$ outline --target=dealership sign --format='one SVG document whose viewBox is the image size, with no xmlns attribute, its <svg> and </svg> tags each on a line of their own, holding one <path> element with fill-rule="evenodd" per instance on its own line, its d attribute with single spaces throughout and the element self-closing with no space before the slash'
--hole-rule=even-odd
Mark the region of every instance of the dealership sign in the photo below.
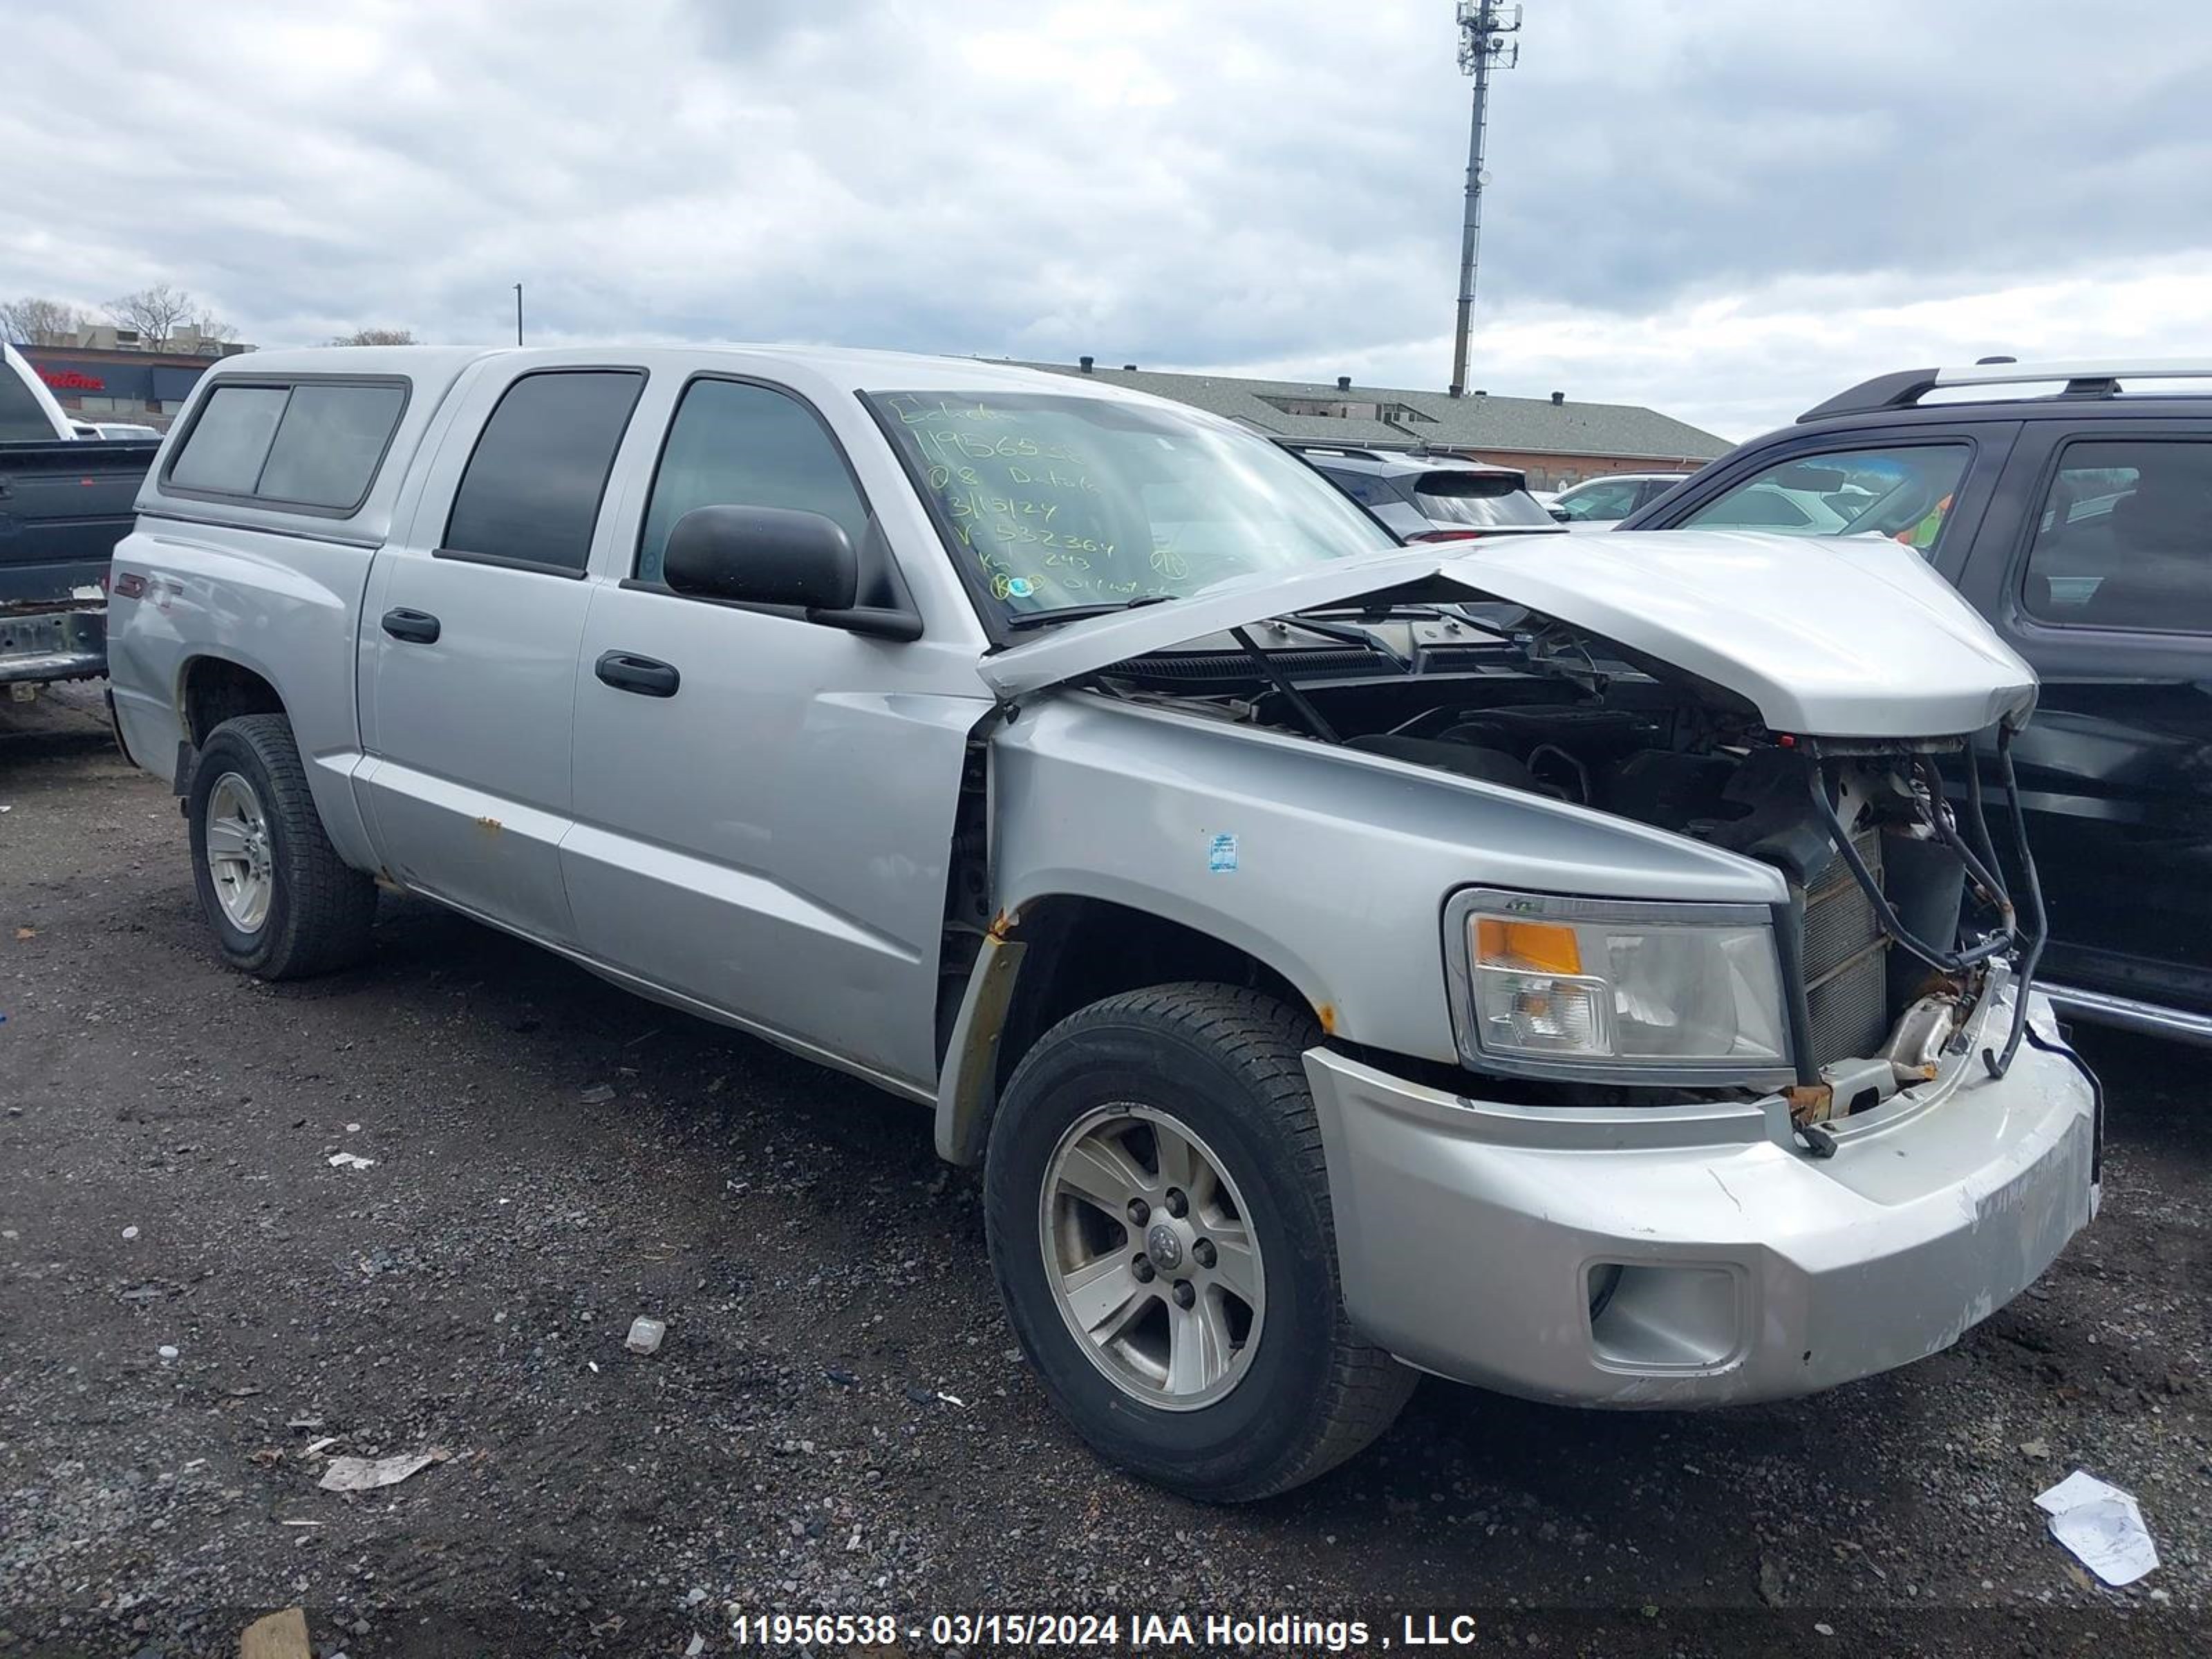
<svg viewBox="0 0 2212 1659">
<path fill-rule="evenodd" d="M 48 386 L 58 391 L 84 392 L 100 392 L 104 390 L 106 383 L 102 379 L 72 369 L 52 368 L 41 366 L 37 369 L 40 376 Z"/>
</svg>

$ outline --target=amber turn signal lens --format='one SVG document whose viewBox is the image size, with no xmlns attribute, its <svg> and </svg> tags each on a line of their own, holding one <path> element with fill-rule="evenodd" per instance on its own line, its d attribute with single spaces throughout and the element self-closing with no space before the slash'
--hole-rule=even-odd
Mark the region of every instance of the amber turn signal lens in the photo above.
<svg viewBox="0 0 2212 1659">
<path fill-rule="evenodd" d="M 1577 939 L 1571 927 L 1551 924 L 1483 918 L 1477 920 L 1477 956 L 1481 965 L 1521 967 L 1563 975 L 1579 975 L 1582 971 Z"/>
</svg>

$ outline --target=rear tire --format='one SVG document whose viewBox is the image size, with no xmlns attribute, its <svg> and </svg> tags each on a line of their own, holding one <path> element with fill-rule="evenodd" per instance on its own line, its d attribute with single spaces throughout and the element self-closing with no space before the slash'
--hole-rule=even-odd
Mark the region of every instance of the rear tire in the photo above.
<svg viewBox="0 0 2212 1659">
<path fill-rule="evenodd" d="M 283 715 L 262 714 L 234 717 L 216 727 L 198 752 L 186 798 L 191 848 L 198 898 L 225 957 L 234 967 L 271 981 L 313 976 L 354 964 L 367 954 L 377 903 L 374 883 L 341 860 L 322 826 L 289 722 Z"/>
<path fill-rule="evenodd" d="M 987 1230 L 994 1267 L 1019 1340 L 1054 1404 L 1100 1455 L 1147 1480 L 1196 1499 L 1232 1503 L 1268 1497 L 1311 1480 L 1364 1448 L 1392 1423 L 1418 1379 L 1353 1332 L 1341 1299 L 1326 1167 L 1302 1056 L 1321 1036 L 1310 1016 L 1258 991 L 1224 985 L 1182 983 L 1127 993 L 1086 1007 L 1048 1030 L 1016 1070 L 991 1129 L 984 1180 Z"/>
</svg>

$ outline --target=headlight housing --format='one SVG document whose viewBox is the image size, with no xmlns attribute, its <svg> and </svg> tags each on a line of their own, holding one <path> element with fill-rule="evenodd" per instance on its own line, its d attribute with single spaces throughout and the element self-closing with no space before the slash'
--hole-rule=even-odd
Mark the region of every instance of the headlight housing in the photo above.
<svg viewBox="0 0 2212 1659">
<path fill-rule="evenodd" d="M 1771 913 L 1759 904 L 1621 902 L 1480 889 L 1458 893 L 1448 906 L 1446 945 L 1461 1054 L 1477 1068 L 1528 1075 L 1664 1084 L 1736 1081 L 1764 1086 L 1793 1080 L 1787 1005 Z"/>
</svg>

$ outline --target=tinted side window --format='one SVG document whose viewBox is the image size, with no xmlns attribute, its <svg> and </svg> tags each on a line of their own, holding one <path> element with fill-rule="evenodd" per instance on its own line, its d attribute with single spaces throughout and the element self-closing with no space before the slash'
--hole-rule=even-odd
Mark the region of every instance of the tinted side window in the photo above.
<svg viewBox="0 0 2212 1659">
<path fill-rule="evenodd" d="M 633 371 L 563 371 L 537 372 L 517 380 L 501 396 L 477 442 L 458 488 L 440 552 L 581 574 L 586 568 L 599 508 L 622 436 L 643 385 L 643 374 Z"/>
<path fill-rule="evenodd" d="M 404 405 L 405 392 L 397 385 L 301 385 L 293 388 L 255 490 L 269 500 L 350 510 L 364 498 Z"/>
<path fill-rule="evenodd" d="M 866 540 L 868 513 L 840 453 L 815 413 L 794 398 L 762 386 L 705 379 L 693 383 L 683 396 L 665 442 L 643 526 L 635 568 L 638 579 L 659 583 L 668 534 L 687 512 L 709 504 L 769 507 L 819 514 L 839 524 L 857 550 Z"/>
<path fill-rule="evenodd" d="M 1850 450 L 1798 456 L 1765 467 L 1679 521 L 1685 526 L 1735 526 L 1806 535 L 1883 534 L 1929 554 L 1938 544 L 1972 452 L 1965 442 Z"/>
<path fill-rule="evenodd" d="M 1824 516 L 1816 522 L 1801 501 L 1793 501 L 1788 492 L 1771 485 L 1755 485 L 1735 490 L 1697 514 L 1688 522 L 1697 525 L 1747 527 L 1789 532 L 1808 531 L 1814 533 L 1840 529 L 1840 523 Z"/>
<path fill-rule="evenodd" d="M 181 488 L 245 495 L 253 492 L 290 392 L 281 386 L 231 386 L 213 388 L 197 416 L 183 447 L 168 470 L 167 482 Z"/>
<path fill-rule="evenodd" d="M 2212 441 L 2093 441 L 2068 443 L 2043 510 L 2027 563 L 2021 604 L 2030 614 L 2056 624 L 2160 632 L 2212 633 Z"/>
</svg>

